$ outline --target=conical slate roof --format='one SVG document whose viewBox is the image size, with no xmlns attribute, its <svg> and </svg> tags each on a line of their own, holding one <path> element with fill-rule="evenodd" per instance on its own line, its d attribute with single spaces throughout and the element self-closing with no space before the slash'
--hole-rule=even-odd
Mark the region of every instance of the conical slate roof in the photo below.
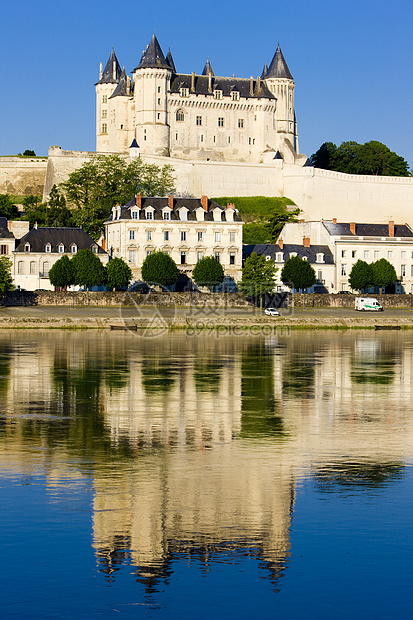
<svg viewBox="0 0 413 620">
<path fill-rule="evenodd" d="M 281 50 L 279 43 L 278 46 L 270 65 L 266 74 L 265 79 L 272 78 L 280 78 L 293 79 Z"/>
<path fill-rule="evenodd" d="M 174 73 L 177 73 L 171 52 L 170 48 L 169 48 L 166 59 L 166 61 Z"/>
<path fill-rule="evenodd" d="M 202 72 L 202 75 L 207 75 L 212 74 L 210 75 L 214 76 L 214 72 L 213 72 L 208 56 L 206 63 Z"/>
<path fill-rule="evenodd" d="M 134 138 L 129 148 L 139 148 L 139 146 L 135 138 Z"/>
<path fill-rule="evenodd" d="M 160 68 L 171 69 L 171 68 L 164 56 L 164 55 L 157 39 L 155 33 L 154 33 L 150 42 L 147 48 L 143 53 L 139 64 L 137 69 L 146 68 Z"/>
<path fill-rule="evenodd" d="M 267 77 L 268 71 L 268 67 L 267 62 L 265 62 L 261 76 L 261 79 L 265 79 Z"/>
<path fill-rule="evenodd" d="M 121 75 L 121 69 L 117 58 L 113 47 L 112 51 L 108 60 L 101 79 L 96 84 L 111 83 L 118 83 L 120 79 Z M 114 76 L 113 64 L 115 62 L 115 74 Z"/>
<path fill-rule="evenodd" d="M 129 96 L 132 94 L 127 92 L 127 77 L 126 73 L 125 68 L 123 68 L 118 85 L 116 87 L 110 98 L 113 98 L 119 96 Z"/>
</svg>

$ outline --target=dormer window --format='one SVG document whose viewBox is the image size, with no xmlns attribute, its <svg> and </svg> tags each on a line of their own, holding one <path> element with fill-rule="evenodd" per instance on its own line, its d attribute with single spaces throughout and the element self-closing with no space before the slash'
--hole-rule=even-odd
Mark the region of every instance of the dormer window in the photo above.
<svg viewBox="0 0 413 620">
<path fill-rule="evenodd" d="M 277 253 L 276 258 L 277 262 L 283 262 L 283 253 Z"/>
<path fill-rule="evenodd" d="M 183 87 L 180 88 L 180 93 L 181 97 L 189 97 L 189 88 Z"/>
<path fill-rule="evenodd" d="M 223 93 L 224 92 L 220 89 L 216 89 L 214 92 L 214 98 L 218 100 L 222 99 Z"/>
<path fill-rule="evenodd" d="M 138 212 L 137 210 L 133 210 L 132 212 L 131 210 L 131 218 L 134 219 L 138 219 Z"/>
<path fill-rule="evenodd" d="M 231 94 L 231 99 L 234 101 L 239 101 L 240 95 L 239 91 L 232 91 Z"/>
<path fill-rule="evenodd" d="M 26 252 L 30 252 L 30 244 L 28 243 L 26 243 L 24 247 L 24 251 Z"/>
<path fill-rule="evenodd" d="M 64 251 L 64 244 L 62 243 L 61 242 L 58 246 L 58 251 L 59 253 L 63 253 Z"/>
<path fill-rule="evenodd" d="M 154 212 L 153 208 L 147 208 L 145 211 L 145 216 L 147 220 L 153 220 L 154 218 Z"/>
<path fill-rule="evenodd" d="M 93 253 L 97 254 L 98 252 L 98 247 L 97 245 L 93 245 L 92 248 L 91 247 Z"/>
<path fill-rule="evenodd" d="M 45 252 L 50 253 L 51 251 L 51 244 L 49 243 L 47 244 L 46 244 L 45 248 Z"/>
<path fill-rule="evenodd" d="M 70 252 L 73 254 L 77 253 L 77 246 L 76 244 L 72 244 L 70 247 Z"/>
<path fill-rule="evenodd" d="M 296 252 L 292 252 L 289 254 L 289 258 L 292 258 L 297 256 L 297 253 Z"/>
<path fill-rule="evenodd" d="M 316 262 L 319 263 L 324 263 L 324 254 L 322 253 L 317 253 L 316 256 Z"/>
<path fill-rule="evenodd" d="M 302 259 L 303 260 L 307 261 L 308 260 L 307 256 L 303 256 Z"/>
<path fill-rule="evenodd" d="M 179 209 L 179 214 L 181 222 L 182 221 L 186 221 L 187 219 L 187 217 L 188 209 L 184 208 L 180 208 L 182 209 Z"/>
<path fill-rule="evenodd" d="M 163 219 L 166 220 L 170 220 L 171 218 L 171 210 L 170 208 L 167 208 L 163 209 Z"/>
</svg>

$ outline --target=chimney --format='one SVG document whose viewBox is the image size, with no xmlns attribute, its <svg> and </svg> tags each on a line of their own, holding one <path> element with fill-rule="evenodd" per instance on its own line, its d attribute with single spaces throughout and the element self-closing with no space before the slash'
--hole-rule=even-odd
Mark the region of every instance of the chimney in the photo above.
<svg viewBox="0 0 413 620">
<path fill-rule="evenodd" d="M 332 222 L 334 223 L 332 224 L 337 224 L 337 218 L 333 218 Z"/>
<path fill-rule="evenodd" d="M 172 195 L 168 195 L 168 205 L 172 210 L 173 208 L 173 197 Z"/>
<path fill-rule="evenodd" d="M 208 197 L 203 195 L 202 194 L 201 200 L 201 204 L 205 211 L 208 211 Z"/>
<path fill-rule="evenodd" d="M 305 223 L 305 219 L 301 219 L 300 218 L 299 223 Z"/>
<path fill-rule="evenodd" d="M 34 224 L 34 228 L 37 229 L 38 228 L 38 224 L 36 221 Z"/>
<path fill-rule="evenodd" d="M 116 80 L 116 63 L 117 62 L 113 61 L 113 79 Z"/>
<path fill-rule="evenodd" d="M 254 86 L 254 80 L 253 76 L 250 76 L 250 96 L 253 96 L 254 92 L 253 90 Z"/>
<path fill-rule="evenodd" d="M 12 222 L 9 220 L 7 220 L 7 228 L 10 232 L 12 229 Z"/>
<path fill-rule="evenodd" d="M 303 246 L 306 247 L 310 247 L 310 237 L 308 237 L 304 236 L 303 239 Z"/>
<path fill-rule="evenodd" d="M 103 65 L 101 61 L 99 71 L 99 80 L 102 79 L 103 71 Z"/>
<path fill-rule="evenodd" d="M 191 75 L 191 92 L 195 92 L 195 72 L 193 71 Z"/>
<path fill-rule="evenodd" d="M 283 250 L 284 242 L 283 244 L 283 239 L 281 238 L 279 238 L 277 244 L 278 242 L 278 244 L 281 250 L 282 248 Z"/>
<path fill-rule="evenodd" d="M 127 76 L 126 91 L 127 95 L 130 95 L 130 90 L 131 80 L 130 76 Z"/>
<path fill-rule="evenodd" d="M 135 199 L 137 208 L 141 209 L 141 203 L 142 199 L 141 194 L 137 194 Z"/>
<path fill-rule="evenodd" d="M 356 235 L 356 224 L 355 222 L 351 222 L 350 225 L 350 230 L 353 235 Z"/>
<path fill-rule="evenodd" d="M 209 70 L 208 75 L 208 93 L 212 93 L 212 74 Z"/>
<path fill-rule="evenodd" d="M 259 75 L 257 78 L 257 91 L 258 93 L 261 89 L 260 79 L 261 79 Z"/>
<path fill-rule="evenodd" d="M 394 237 L 395 236 L 394 231 L 394 222 L 395 221 L 391 220 L 389 222 L 389 235 L 390 237 Z"/>
<path fill-rule="evenodd" d="M 101 246 L 104 251 L 106 248 L 106 241 L 104 237 L 102 237 L 101 242 Z"/>
<path fill-rule="evenodd" d="M 230 209 L 231 209 L 235 210 L 235 204 L 233 203 L 227 203 L 227 207 L 225 208 Z"/>
</svg>

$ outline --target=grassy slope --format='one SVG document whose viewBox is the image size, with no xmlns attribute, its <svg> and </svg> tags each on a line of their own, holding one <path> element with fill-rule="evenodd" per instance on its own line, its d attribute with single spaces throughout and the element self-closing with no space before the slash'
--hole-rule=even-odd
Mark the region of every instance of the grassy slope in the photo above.
<svg viewBox="0 0 413 620">
<path fill-rule="evenodd" d="M 271 242 L 271 237 L 265 225 L 265 224 L 271 216 L 288 212 L 288 206 L 295 206 L 294 202 L 288 198 L 284 197 L 275 197 L 254 196 L 250 197 L 220 197 L 211 199 L 224 207 L 229 203 L 234 203 L 235 207 L 239 210 L 240 215 L 245 223 L 243 229 L 243 242 L 247 244 L 266 243 Z"/>
</svg>

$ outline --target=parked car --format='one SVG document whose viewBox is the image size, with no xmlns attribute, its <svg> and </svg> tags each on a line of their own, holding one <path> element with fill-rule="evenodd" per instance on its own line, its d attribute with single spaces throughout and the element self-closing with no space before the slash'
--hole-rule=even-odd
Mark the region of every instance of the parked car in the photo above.
<svg viewBox="0 0 413 620">
<path fill-rule="evenodd" d="M 280 314 L 278 310 L 274 308 L 270 307 L 271 308 L 266 308 L 264 312 L 265 312 L 266 315 L 271 316 L 280 316 Z"/>
<path fill-rule="evenodd" d="M 129 286 L 128 291 L 133 292 L 137 292 L 143 294 L 147 294 L 154 291 L 153 287 L 152 289 L 146 282 L 137 281 L 139 282 L 135 282 Z"/>
</svg>

